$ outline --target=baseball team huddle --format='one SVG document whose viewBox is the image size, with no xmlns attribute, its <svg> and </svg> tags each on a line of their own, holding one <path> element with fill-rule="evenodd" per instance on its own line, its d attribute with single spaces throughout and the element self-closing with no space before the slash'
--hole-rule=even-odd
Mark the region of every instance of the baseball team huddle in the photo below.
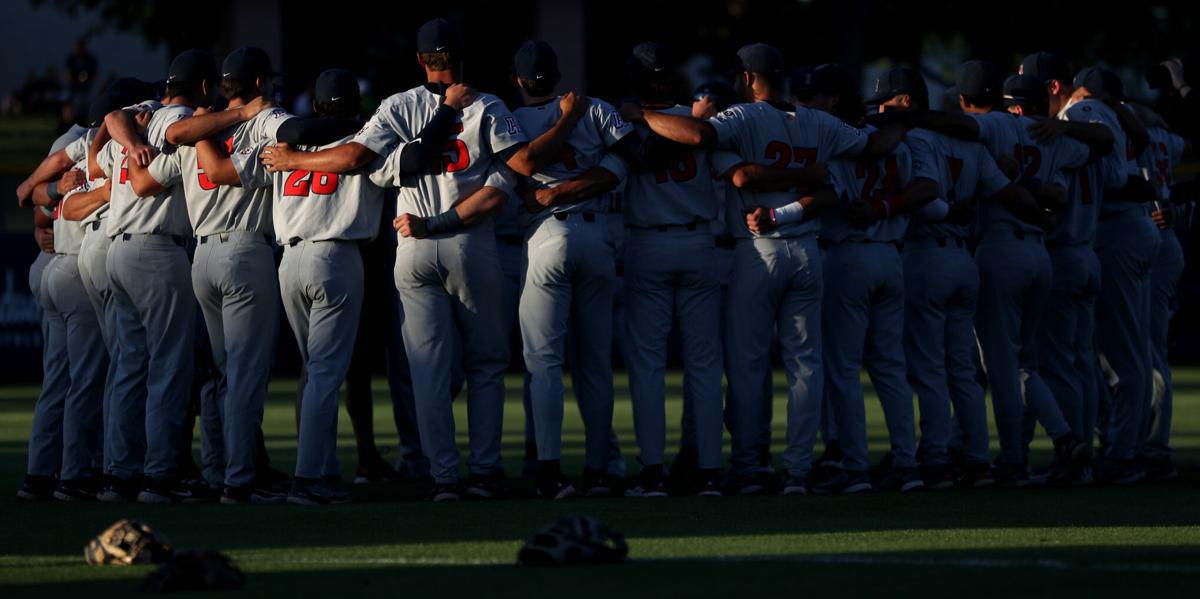
<svg viewBox="0 0 1200 599">
<path fill-rule="evenodd" d="M 264 50 L 243 46 L 218 65 L 208 52 L 190 49 L 172 60 L 164 90 L 123 79 L 94 101 L 87 123 L 65 134 L 16 194 L 35 209 L 42 249 L 29 280 L 42 309 L 45 375 L 36 405 L 23 500 L 332 504 L 351 500 L 336 456 L 339 395 L 363 330 L 375 326 L 362 307 L 376 293 L 394 314 L 396 333 L 388 361 L 402 455 L 394 467 L 360 463 L 356 482 L 406 476 L 430 481 L 430 501 L 496 498 L 506 493 L 501 448 L 506 369 L 524 361 L 525 467 L 540 497 L 854 493 L 866 491 L 1134 483 L 1175 477 L 1170 448 L 1171 388 L 1165 341 L 1184 256 L 1172 225 L 1186 200 L 1171 197 L 1172 175 L 1187 143 L 1150 109 L 1126 102 L 1119 77 L 1102 66 L 1071 72 L 1065 59 L 1049 52 L 1030 54 L 1011 77 L 984 61 L 958 67 L 953 111 L 933 111 L 923 75 L 908 66 L 885 71 L 865 98 L 849 71 L 831 63 L 789 72 L 779 51 L 760 42 L 740 48 L 732 77 L 697 88 L 692 106 L 676 104 L 681 80 L 670 49 L 654 42 L 634 46 L 626 63 L 631 101 L 619 106 L 556 88 L 561 78 L 555 52 L 545 41 L 526 42 L 514 54 L 512 79 L 524 102 L 516 110 L 462 82 L 462 38 L 450 22 L 435 18 L 417 31 L 417 56 L 428 83 L 386 99 L 364 123 L 357 77 L 339 68 L 315 80 L 312 117 L 295 117 L 273 103 L 272 66 Z M 282 309 L 304 363 L 297 408 L 298 450 L 292 479 L 269 467 L 261 427 Z M 640 472 L 627 482 L 614 429 L 613 350 L 627 367 Z M 673 333 L 684 365 L 682 436 L 671 464 L 667 461 L 666 372 Z M 585 469 L 577 479 L 560 468 L 567 369 L 585 432 Z M 882 463 L 869 464 L 863 368 L 882 404 L 890 446 Z M 778 473 L 771 448 L 774 351 L 787 373 L 786 444 Z M 393 247 L 393 285 L 365 259 L 364 248 L 378 238 Z M 1039 423 L 1054 445 L 1050 464 L 1030 465 L 1029 449 Z M 452 401 L 466 401 L 468 454 L 462 471 Z M 991 456 L 985 388 L 990 390 L 999 455 Z M 201 435 L 202 473 L 191 458 L 195 420 Z"/>
</svg>

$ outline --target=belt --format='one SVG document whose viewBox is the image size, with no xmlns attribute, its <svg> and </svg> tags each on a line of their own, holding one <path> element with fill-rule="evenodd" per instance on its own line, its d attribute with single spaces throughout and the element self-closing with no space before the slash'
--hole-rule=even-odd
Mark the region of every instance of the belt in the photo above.
<svg viewBox="0 0 1200 599">
<path fill-rule="evenodd" d="M 946 237 L 941 237 L 935 238 L 935 241 L 939 247 L 954 247 L 961 248 L 965 247 L 965 241 L 962 237 L 956 236 L 948 236 Z"/>
<path fill-rule="evenodd" d="M 652 230 L 660 232 L 668 232 L 674 230 L 678 230 L 695 231 L 700 223 L 694 221 L 687 224 L 662 225 L 650 227 L 646 230 Z"/>
<path fill-rule="evenodd" d="M 98 231 L 101 227 L 103 223 L 99 220 L 88 223 L 87 227 L 92 231 Z"/>
<path fill-rule="evenodd" d="M 188 238 L 182 236 L 161 234 L 132 234 L 124 233 L 119 236 L 124 241 L 130 241 L 135 235 L 140 236 L 149 236 L 151 235 L 161 237 L 168 237 L 177 245 L 181 247 L 186 247 L 188 242 Z"/>
<path fill-rule="evenodd" d="M 560 212 L 551 214 L 557 221 L 565 221 L 573 215 L 580 215 L 584 221 L 590 223 L 596 221 L 596 214 L 592 212 Z"/>
<path fill-rule="evenodd" d="M 214 243 L 218 241 L 223 243 L 229 241 L 231 237 L 246 235 L 255 235 L 270 243 L 270 238 L 265 234 L 257 233 L 253 233 L 246 231 L 230 231 L 221 233 L 198 237 L 199 244 Z M 290 239 L 289 244 L 294 245 Z"/>
</svg>

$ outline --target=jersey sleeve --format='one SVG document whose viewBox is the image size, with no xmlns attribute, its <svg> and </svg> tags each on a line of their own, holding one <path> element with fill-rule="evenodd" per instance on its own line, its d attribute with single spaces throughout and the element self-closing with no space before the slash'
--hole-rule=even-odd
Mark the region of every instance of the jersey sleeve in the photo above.
<svg viewBox="0 0 1200 599">
<path fill-rule="evenodd" d="M 1000 136 L 999 130 L 1000 126 L 999 120 L 992 116 L 993 113 L 985 114 L 970 114 L 976 122 L 979 129 L 978 140 L 986 145 L 990 144 Z"/>
<path fill-rule="evenodd" d="M 911 151 L 904 144 L 900 144 L 893 152 L 897 169 L 898 190 L 903 190 L 911 184 L 916 175 L 914 173 L 914 163 Z"/>
<path fill-rule="evenodd" d="M 738 154 L 725 150 L 714 150 L 709 153 L 710 170 L 714 179 L 724 178 L 733 168 L 744 162 Z"/>
<path fill-rule="evenodd" d="M 256 145 L 267 142 L 273 142 L 277 141 L 278 130 L 282 124 L 294 117 L 281 108 L 274 108 L 265 115 L 260 117 L 254 132 L 254 137 L 251 141 Z"/>
<path fill-rule="evenodd" d="M 1167 133 L 1168 158 L 1172 167 L 1176 166 L 1181 162 L 1186 146 L 1186 140 L 1180 135 L 1173 133 Z"/>
<path fill-rule="evenodd" d="M 179 152 L 167 154 L 160 154 L 155 157 L 147 169 L 152 178 L 165 188 L 171 187 L 179 183 L 182 179 L 182 166 Z"/>
<path fill-rule="evenodd" d="M 262 163 L 259 156 L 266 143 L 260 145 L 247 147 L 233 153 L 229 158 L 242 186 L 249 189 L 256 189 L 269 186 L 273 183 L 273 176 Z"/>
<path fill-rule="evenodd" d="M 1056 155 L 1055 165 L 1057 170 L 1072 170 L 1086 165 L 1090 156 L 1090 148 L 1085 144 L 1069 137 L 1061 137 L 1055 142 L 1054 151 Z"/>
<path fill-rule="evenodd" d="M 166 143 L 166 132 L 170 125 L 191 116 L 192 111 L 188 109 L 186 110 L 170 110 L 169 112 L 157 111 L 147 127 L 146 136 L 147 143 L 152 146 L 160 149 L 165 152 L 173 151 L 174 145 Z"/>
<path fill-rule="evenodd" d="M 979 173 L 977 187 L 977 195 L 986 198 L 991 197 L 1010 184 L 1010 180 L 1000 169 L 990 154 L 982 144 L 974 144 L 977 146 L 975 154 Z"/>
<path fill-rule="evenodd" d="M 709 121 L 716 133 L 718 148 L 732 151 L 744 156 L 745 141 L 741 133 L 746 124 L 745 109 L 741 106 L 735 106 L 719 113 Z"/>
<path fill-rule="evenodd" d="M 369 166 L 367 174 L 371 182 L 381 188 L 402 186 L 402 180 L 400 164 L 401 155 L 407 143 L 399 143 L 388 151 L 379 155 L 376 161 Z"/>
<path fill-rule="evenodd" d="M 592 118 L 605 146 L 610 147 L 618 141 L 633 131 L 632 125 L 624 121 L 614 107 L 606 102 L 597 100 L 592 103 L 590 111 Z"/>
<path fill-rule="evenodd" d="M 87 157 L 90 141 L 89 136 L 85 135 L 76 139 L 67 145 L 64 149 L 69 159 L 73 162 L 78 162 Z"/>
<path fill-rule="evenodd" d="M 400 140 L 399 134 L 393 126 L 390 119 L 391 103 L 387 101 L 379 107 L 371 118 L 354 137 L 351 141 L 362 145 L 379 155 L 386 155 L 389 148 L 397 144 Z"/>
<path fill-rule="evenodd" d="M 628 167 L 623 159 L 611 153 L 606 152 L 600 161 L 597 166 L 603 168 L 616 176 L 619 182 L 624 182 L 628 176 Z"/>
<path fill-rule="evenodd" d="M 810 110 L 819 126 L 821 147 L 831 148 L 830 156 L 845 157 L 852 157 L 861 154 L 866 148 L 869 136 L 862 130 L 851 126 L 830 114 L 816 110 Z"/>
<path fill-rule="evenodd" d="M 938 153 L 926 139 L 916 136 L 908 136 L 902 145 L 906 145 L 910 155 L 912 178 L 928 178 L 941 184 L 943 180 L 940 173 Z"/>
<path fill-rule="evenodd" d="M 496 100 L 487 104 L 484 108 L 483 125 L 485 129 L 482 133 L 492 153 L 499 153 L 515 145 L 528 142 L 528 138 L 522 129 L 518 121 L 503 102 Z"/>
<path fill-rule="evenodd" d="M 113 173 L 113 164 L 114 162 L 113 153 L 118 146 L 114 141 L 110 140 L 99 151 L 96 158 L 98 165 L 104 173 L 107 178 L 111 178 Z"/>
</svg>

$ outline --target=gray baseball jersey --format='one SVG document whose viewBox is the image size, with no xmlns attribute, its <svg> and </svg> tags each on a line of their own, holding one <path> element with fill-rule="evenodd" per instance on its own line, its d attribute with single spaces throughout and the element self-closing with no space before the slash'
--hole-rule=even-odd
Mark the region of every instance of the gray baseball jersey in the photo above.
<svg viewBox="0 0 1200 599">
<path fill-rule="evenodd" d="M 881 159 L 860 158 L 852 159 L 839 158 L 828 162 L 830 176 L 839 200 L 839 208 L 822 214 L 820 234 L 822 240 L 831 242 L 860 241 L 895 242 L 903 239 L 908 228 L 910 219 L 907 213 L 881 219 L 866 227 L 853 226 L 841 212 L 855 202 L 864 202 L 879 205 L 908 186 L 915 177 L 923 177 L 937 180 L 936 165 L 916 159 L 906 143 L 901 143 L 891 154 Z M 869 128 L 864 131 L 868 133 L 873 129 Z"/>
<path fill-rule="evenodd" d="M 1148 132 L 1150 136 L 1150 144 L 1137 160 L 1142 176 L 1152 183 L 1157 190 L 1160 198 L 1169 199 L 1171 195 L 1171 187 L 1174 182 L 1172 173 L 1174 166 L 1180 162 L 1187 142 L 1182 137 L 1166 129 L 1159 127 L 1148 127 Z"/>
<path fill-rule="evenodd" d="M 180 146 L 175 152 L 161 154 L 150 164 L 149 173 L 163 186 L 169 188 L 181 184 L 186 198 L 189 217 L 197 237 L 233 231 L 271 232 L 271 196 L 270 181 L 262 178 L 249 179 L 245 174 L 248 170 L 261 169 L 256 156 L 266 140 L 274 140 L 277 127 L 292 116 L 282 109 L 263 110 L 250 119 L 226 130 L 216 137 L 225 153 L 231 157 L 241 180 L 241 185 L 217 185 L 210 181 L 200 165 L 195 148 L 191 146 Z"/>
<path fill-rule="evenodd" d="M 909 145 L 914 155 L 914 162 L 925 162 L 936 165 L 939 176 L 937 180 L 942 187 L 945 201 L 952 206 L 958 202 L 970 201 L 974 198 L 987 199 L 1011 183 L 981 143 L 956 139 L 921 129 L 913 129 L 908 134 Z M 932 239 L 950 237 L 967 238 L 970 226 L 941 221 L 931 222 L 918 219 L 912 223 L 908 235 L 908 239 Z"/>
<path fill-rule="evenodd" d="M 447 141 L 440 165 L 427 175 L 405 179 L 397 196 L 397 214 L 407 213 L 430 218 L 449 209 L 456 203 L 482 188 L 491 173 L 495 154 L 528 140 L 519 123 L 500 99 L 489 94 L 480 94 L 475 102 L 461 111 L 453 128 L 453 137 Z M 392 96 L 385 100 L 365 126 L 353 139 L 381 156 L 389 154 L 398 143 L 412 141 L 437 110 L 442 97 L 421 86 Z"/>
<path fill-rule="evenodd" d="M 1124 186 L 1129 176 L 1141 176 L 1132 150 L 1132 146 L 1119 123 L 1116 113 L 1108 106 L 1096 100 L 1087 99 L 1071 104 L 1060 113 L 1059 118 L 1074 122 L 1100 123 L 1108 127 L 1114 136 L 1113 150 L 1101 160 L 1104 182 L 1089 181 L 1093 200 L 1102 199 L 1104 189 L 1117 189 Z M 1138 208 L 1139 204 L 1132 202 L 1100 202 L 1100 215 L 1105 216 Z M 1096 192 L 1100 192 L 1100 198 L 1095 197 Z"/>
<path fill-rule="evenodd" d="M 627 201 L 622 204 L 626 227 L 643 228 L 665 225 L 685 225 L 697 222 L 717 221 L 719 204 L 714 179 L 742 160 L 734 154 L 726 151 L 709 152 L 697 150 L 688 153 L 682 161 L 668 168 L 654 172 L 636 173 L 629 177 L 624 191 Z M 691 116 L 691 108 L 678 105 L 658 111 L 667 114 Z M 643 135 L 649 135 L 649 129 L 640 124 L 636 130 Z"/>
<path fill-rule="evenodd" d="M 623 161 L 607 152 L 608 148 L 632 131 L 631 125 L 623 121 L 612 106 L 602 100 L 590 99 L 590 105 L 586 113 L 571 130 L 563 146 L 558 160 L 538 170 L 531 178 L 540 187 L 553 187 L 580 175 L 593 167 L 602 166 L 622 180 L 626 178 L 627 170 Z M 552 128 L 562 115 L 557 97 L 539 104 L 515 109 L 513 113 L 522 129 L 528 137 L 535 138 Z M 601 198 L 597 197 L 585 201 L 549 207 L 533 215 L 526 215 L 531 223 L 554 213 L 581 212 L 606 212 Z"/>
<path fill-rule="evenodd" d="M 111 237 L 124 233 L 137 234 L 159 234 L 181 236 L 191 236 L 192 230 L 188 218 L 185 196 L 182 187 L 172 187 L 153 197 L 138 198 L 128 178 L 127 163 L 127 150 L 114 140 L 110 140 L 98 154 L 97 161 L 107 177 L 113 179 L 109 205 L 110 214 L 106 221 L 106 233 Z M 166 143 L 165 134 L 168 125 L 191 115 L 193 109 L 177 104 L 162 107 L 154 111 L 146 131 L 146 142 L 164 153 L 174 153 L 178 148 Z"/>
<path fill-rule="evenodd" d="M 718 147 L 734 151 L 746 162 L 777 167 L 799 168 L 814 162 L 827 162 L 833 157 L 859 155 L 866 146 L 868 137 L 863 131 L 849 126 L 833 116 L 823 112 L 801 107 L 792 107 L 794 111 L 785 110 L 764 101 L 735 105 L 710 120 L 717 133 Z M 796 193 L 787 191 L 765 192 L 731 188 L 728 197 L 728 214 L 742 214 L 757 207 L 776 208 L 796 202 Z M 760 237 L 783 238 L 815 234 L 820 226 L 817 218 L 778 227 L 764 235 L 752 235 L 742 218 L 730 218 L 733 236 L 741 238 Z"/>
</svg>

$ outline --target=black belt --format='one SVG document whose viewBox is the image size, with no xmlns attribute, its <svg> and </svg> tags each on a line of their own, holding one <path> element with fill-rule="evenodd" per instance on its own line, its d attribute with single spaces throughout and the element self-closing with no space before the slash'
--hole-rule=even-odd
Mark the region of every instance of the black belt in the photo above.
<svg viewBox="0 0 1200 599">
<path fill-rule="evenodd" d="M 524 242 L 523 236 L 519 235 L 510 235 L 507 234 L 503 235 L 496 235 L 496 240 L 506 245 L 517 246 L 521 246 Z"/>
<path fill-rule="evenodd" d="M 898 251 L 903 251 L 903 243 L 899 241 L 853 240 L 835 241 L 824 239 L 818 239 L 818 245 L 820 249 L 825 250 L 838 245 L 847 244 L 875 244 L 875 243 L 891 245 Z"/>
<path fill-rule="evenodd" d="M 687 224 L 665 225 L 661 225 L 649 228 L 649 230 L 654 230 L 660 232 L 667 232 L 673 230 L 678 230 L 695 231 L 700 223 L 694 221 Z"/>
<path fill-rule="evenodd" d="M 965 241 L 962 237 L 956 236 L 949 236 L 947 237 L 941 237 L 935 238 L 935 241 L 939 247 L 946 247 L 952 244 L 956 247 L 961 248 L 965 248 Z"/>
<path fill-rule="evenodd" d="M 582 217 L 584 221 L 590 223 L 596 221 L 596 214 L 592 212 L 576 212 L 572 213 L 564 212 L 557 212 L 552 214 L 556 220 L 565 221 L 573 215 L 578 215 Z"/>
<path fill-rule="evenodd" d="M 218 238 L 222 242 L 227 242 L 233 232 L 226 232 L 222 233 L 198 237 L 198 244 L 205 244 L 211 241 L 215 242 Z M 269 245 L 270 241 L 270 237 L 262 233 L 262 237 Z M 289 245 L 295 245 L 290 239 L 289 241 Z M 299 242 L 298 238 L 294 238 Z"/>
<path fill-rule="evenodd" d="M 148 235 L 153 235 L 165 237 L 169 237 L 175 244 L 181 247 L 187 247 L 188 238 L 174 235 L 158 234 L 145 234 Z M 135 236 L 132 234 L 125 233 L 120 235 L 123 241 L 129 241 Z"/>
<path fill-rule="evenodd" d="M 722 249 L 733 250 L 736 246 L 736 240 L 734 237 L 727 235 L 720 235 L 715 237 L 715 246 Z"/>
<path fill-rule="evenodd" d="M 99 220 L 88 223 L 88 228 L 92 231 L 98 231 L 103 223 Z"/>
</svg>

